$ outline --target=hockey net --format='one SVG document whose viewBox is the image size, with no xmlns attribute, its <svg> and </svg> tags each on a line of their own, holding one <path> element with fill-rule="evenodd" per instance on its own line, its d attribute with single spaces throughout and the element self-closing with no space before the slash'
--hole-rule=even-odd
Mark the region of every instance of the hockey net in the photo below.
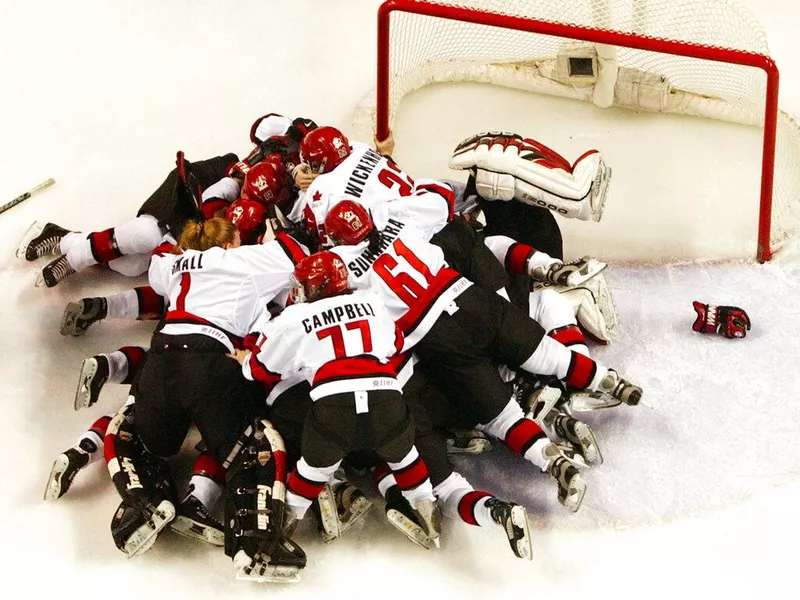
<svg viewBox="0 0 800 600">
<path fill-rule="evenodd" d="M 616 107 L 697 116 L 763 127 L 761 186 L 759 212 L 757 259 L 767 261 L 775 249 L 800 228 L 800 130 L 794 118 L 777 109 L 778 71 L 770 57 L 764 31 L 751 14 L 734 0 L 387 0 L 378 11 L 378 80 L 375 101 L 363 103 L 355 112 L 356 127 L 369 122 L 382 137 L 389 129 L 402 98 L 411 91 L 436 82 L 481 82 L 591 102 L 600 107 Z"/>
</svg>

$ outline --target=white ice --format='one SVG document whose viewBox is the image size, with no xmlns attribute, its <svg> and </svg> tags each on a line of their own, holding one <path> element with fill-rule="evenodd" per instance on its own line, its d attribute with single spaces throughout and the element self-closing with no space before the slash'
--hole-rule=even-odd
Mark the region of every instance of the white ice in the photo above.
<svg viewBox="0 0 800 600">
<path fill-rule="evenodd" d="M 0 288 L 2 292 L 0 464 L 0 589 L 5 597 L 217 598 L 275 595 L 285 598 L 519 597 L 674 598 L 796 598 L 794 543 L 799 536 L 800 342 L 800 250 L 790 248 L 774 264 L 755 264 L 755 181 L 758 134 L 747 128 L 685 119 L 628 114 L 477 86 L 433 89 L 409 96 L 397 119 L 398 159 L 412 175 L 447 176 L 446 159 L 456 140 L 482 129 L 514 129 L 542 139 L 573 160 L 590 145 L 603 149 L 615 171 L 607 211 L 602 224 L 564 223 L 567 254 L 590 253 L 611 263 L 608 274 L 623 319 L 615 342 L 594 355 L 646 389 L 642 406 L 591 414 L 607 462 L 585 475 L 589 488 L 583 508 L 574 516 L 560 508 L 549 479 L 503 450 L 457 464 L 474 483 L 528 506 L 533 524 L 534 562 L 513 558 L 501 533 L 447 521 L 441 550 L 427 552 L 406 542 L 385 522 L 379 505 L 361 530 L 331 545 L 322 545 L 307 524 L 297 534 L 310 558 L 301 583 L 290 587 L 250 585 L 234 581 L 230 560 L 220 551 L 165 533 L 147 555 L 128 561 L 113 545 L 108 527 L 118 499 L 101 463 L 82 471 L 67 496 L 51 504 L 40 499 L 52 461 L 102 413 L 115 411 L 126 390 L 108 385 L 97 408 L 75 414 L 71 404 L 81 359 L 123 345 L 148 344 L 150 324 L 103 322 L 78 339 L 60 337 L 57 323 L 67 301 L 128 288 L 133 281 L 98 269 L 75 275 L 54 289 L 33 289 L 37 267 L 11 258 L 19 238 L 33 220 L 50 220 L 70 228 L 98 231 L 130 217 L 172 166 L 177 149 L 190 159 L 249 149 L 247 134 L 253 118 L 268 112 L 307 116 L 348 129 L 353 107 L 374 84 L 376 0 L 213 1 L 31 0 L 4 4 L 0 24 L 0 166 L 0 204 L 51 176 L 57 185 L 0 216 Z M 793 1 L 748 2 L 765 27 L 782 77 L 781 106 L 800 114 L 800 64 L 795 53 L 799 10 Z M 754 324 L 746 339 L 733 341 L 691 332 L 694 300 L 745 307 Z M 712 218 L 716 209 L 737 214 L 722 227 Z M 663 165 L 685 151 L 691 159 Z M 697 261 L 696 256 L 736 260 Z"/>
</svg>

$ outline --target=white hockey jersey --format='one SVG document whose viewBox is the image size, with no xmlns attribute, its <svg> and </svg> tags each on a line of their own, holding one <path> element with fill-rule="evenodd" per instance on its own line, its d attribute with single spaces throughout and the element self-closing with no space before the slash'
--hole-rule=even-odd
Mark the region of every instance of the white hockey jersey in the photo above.
<svg viewBox="0 0 800 600">
<path fill-rule="evenodd" d="M 355 141 L 351 146 L 351 154 L 332 171 L 319 175 L 305 192 L 301 194 L 287 218 L 294 223 L 303 223 L 308 231 L 317 230 L 322 248 L 332 246 L 324 229 L 324 221 L 330 209 L 342 199 L 355 200 L 369 209 L 375 204 L 400 199 L 408 208 L 408 216 L 418 223 L 418 228 L 428 240 L 453 217 L 455 197 L 452 188 L 446 183 L 430 179 L 413 180 L 391 160 L 380 155 L 367 145 Z"/>
<path fill-rule="evenodd" d="M 311 396 L 314 400 L 337 393 L 386 389 L 401 390 L 396 377 L 396 361 L 389 361 L 402 345 L 402 335 L 377 294 L 365 291 L 357 291 L 352 293 L 289 306 L 277 317 L 266 325 L 255 347 L 246 357 L 243 366 L 244 377 L 271 385 L 277 384 L 281 379 L 293 381 L 302 378 L 312 383 Z"/>
<path fill-rule="evenodd" d="M 350 287 L 371 290 L 379 294 L 392 317 L 404 335 L 403 351 L 407 351 L 422 339 L 443 312 L 457 310 L 452 301 L 473 284 L 447 265 L 441 249 L 425 240 L 411 219 L 403 217 L 395 208 L 398 203 L 386 202 L 372 206 L 372 216 L 376 227 L 382 231 L 381 243 L 377 251 L 370 250 L 368 239 L 354 246 L 338 246 L 331 249 L 340 256 L 348 267 Z"/>
<path fill-rule="evenodd" d="M 266 303 L 290 289 L 290 279 L 296 263 L 308 254 L 308 250 L 286 234 L 280 234 L 276 239 L 266 244 L 226 249 L 216 247 L 202 252 L 191 250 L 178 254 L 156 252 L 151 261 L 148 275 L 151 288 L 169 300 L 169 307 L 161 333 L 173 335 L 202 334 L 216 339 L 232 350 L 241 346 L 242 339 L 251 332 L 259 330 L 269 316 Z"/>
</svg>

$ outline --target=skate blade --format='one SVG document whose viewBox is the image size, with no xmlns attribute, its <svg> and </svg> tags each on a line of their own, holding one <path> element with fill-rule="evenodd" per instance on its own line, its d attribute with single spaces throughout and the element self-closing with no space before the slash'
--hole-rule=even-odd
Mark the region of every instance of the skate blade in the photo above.
<svg viewBox="0 0 800 600">
<path fill-rule="evenodd" d="M 469 441 L 466 446 L 460 446 L 456 444 L 454 439 L 448 438 L 447 441 L 447 454 L 470 454 L 475 455 L 490 452 L 494 449 L 490 440 L 486 439 L 476 438 Z"/>
<path fill-rule="evenodd" d="M 562 504 L 573 513 L 578 511 L 582 503 L 586 490 L 586 484 L 579 475 L 577 475 L 571 479 L 568 491 L 566 495 L 563 499 L 560 499 Z"/>
<path fill-rule="evenodd" d="M 34 286 L 34 287 L 38 288 L 47 287 L 42 270 L 41 272 L 40 270 L 35 281 Z"/>
<path fill-rule="evenodd" d="M 520 558 L 528 560 L 533 560 L 532 543 L 530 533 L 530 529 L 526 510 L 524 506 L 519 505 L 512 507 L 511 516 L 511 522 L 513 526 L 523 532 L 523 536 L 516 540 L 514 534 L 508 535 L 510 541 L 512 541 L 512 548 L 515 555 Z"/>
<path fill-rule="evenodd" d="M 122 551 L 130 558 L 137 556 L 144 553 L 152 547 L 156 540 L 157 536 L 176 516 L 176 510 L 174 505 L 166 499 L 159 504 L 150 521 L 134 531 L 125 543 Z"/>
<path fill-rule="evenodd" d="M 405 535 L 412 542 L 428 550 L 431 548 L 431 540 L 421 527 L 414 522 L 401 512 L 395 509 L 390 509 L 386 514 L 387 518 L 391 524 Z"/>
<path fill-rule="evenodd" d="M 357 524 L 363 521 L 373 506 L 372 502 L 364 497 L 359 497 L 352 502 L 349 511 L 348 517 L 344 520 L 340 520 L 339 537 L 347 531 Z M 328 538 L 326 532 L 323 532 L 323 542 L 327 543 L 337 538 Z"/>
<path fill-rule="evenodd" d="M 601 175 L 601 179 L 599 183 L 600 189 L 597 194 L 600 198 L 599 206 L 595 207 L 592 207 L 592 220 L 599 223 L 602 218 L 607 198 L 608 188 L 609 187 L 612 175 L 612 168 L 605 166 L 604 173 Z"/>
<path fill-rule="evenodd" d="M 224 546 L 224 533 L 216 528 L 201 524 L 183 515 L 177 515 L 174 521 L 170 522 L 170 530 L 185 537 L 220 547 Z"/>
<path fill-rule="evenodd" d="M 616 407 L 623 403 L 622 401 L 604 392 L 575 392 L 569 395 L 569 404 L 572 411 L 579 412 L 588 412 Z"/>
<path fill-rule="evenodd" d="M 62 478 L 69 465 L 69 460 L 67 456 L 62 454 L 58 456 L 53 465 L 45 491 L 43 496 L 45 501 L 51 501 L 59 499 L 66 491 L 62 492 Z"/>
<path fill-rule="evenodd" d="M 300 568 L 296 567 L 272 565 L 260 563 L 236 569 L 236 579 L 240 581 L 247 581 L 253 583 L 296 583 L 300 581 Z"/>
<path fill-rule="evenodd" d="M 323 541 L 327 543 L 337 538 L 341 535 L 341 524 L 335 502 L 334 494 L 331 486 L 326 484 L 317 499 L 320 511 L 320 522 L 322 529 L 322 535 Z"/>
<path fill-rule="evenodd" d="M 575 431 L 578 438 L 581 449 L 581 453 L 588 465 L 595 466 L 602 464 L 603 458 L 593 432 L 589 426 L 582 422 L 578 422 L 575 427 Z"/>
<path fill-rule="evenodd" d="M 561 399 L 562 393 L 560 389 L 550 386 L 544 386 L 532 392 L 525 402 L 526 417 L 537 422 L 541 427 L 544 421 L 543 417 L 549 414 L 556 406 Z M 538 406 L 541 407 L 534 413 Z"/>
<path fill-rule="evenodd" d="M 83 309 L 83 306 L 81 302 L 70 302 L 65 309 L 63 314 L 60 326 L 60 335 L 65 336 L 80 337 L 85 331 L 76 327 L 76 323 Z"/>
<path fill-rule="evenodd" d="M 15 252 L 15 258 L 22 260 L 26 260 L 26 253 L 27 247 L 33 239 L 40 235 L 46 223 L 38 221 L 34 221 L 26 231 L 22 238 L 22 239 Z"/>
<path fill-rule="evenodd" d="M 605 275 L 600 274 L 595 280 L 597 285 L 596 292 L 596 301 L 599 309 L 604 319 L 607 331 L 611 333 L 620 322 L 619 312 L 614 301 L 612 292 Z"/>
<path fill-rule="evenodd" d="M 602 262 L 590 257 L 583 269 L 570 273 L 567 278 L 567 286 L 574 287 L 581 285 L 607 268 L 607 263 Z"/>
<path fill-rule="evenodd" d="M 75 411 L 79 411 L 83 408 L 87 408 L 92 405 L 90 387 L 89 383 L 96 373 L 97 369 L 97 362 L 91 359 L 84 359 L 74 400 L 74 407 Z"/>
</svg>

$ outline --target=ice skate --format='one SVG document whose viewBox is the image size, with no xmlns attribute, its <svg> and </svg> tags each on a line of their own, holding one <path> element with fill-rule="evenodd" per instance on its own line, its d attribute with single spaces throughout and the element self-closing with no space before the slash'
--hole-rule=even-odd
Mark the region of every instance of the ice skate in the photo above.
<svg viewBox="0 0 800 600">
<path fill-rule="evenodd" d="M 107 314 L 107 302 L 105 298 L 85 298 L 75 302 L 70 302 L 66 307 L 63 314 L 61 322 L 60 331 L 61 335 L 77 337 L 82 336 L 91 325 L 106 318 Z"/>
<path fill-rule="evenodd" d="M 27 261 L 34 261 L 44 256 L 54 254 L 58 249 L 61 239 L 71 231 L 49 222 L 42 226 L 37 222 L 33 224 L 26 234 L 25 238 L 41 226 L 41 231 L 26 243 L 17 250 L 17 257 L 24 256 Z"/>
<path fill-rule="evenodd" d="M 602 272 L 608 265 L 591 257 L 586 256 L 568 263 L 555 263 L 548 267 L 540 266 L 536 267 L 532 270 L 531 275 L 535 280 L 547 283 L 572 287 L 583 283 Z"/>
<path fill-rule="evenodd" d="M 93 406 L 98 400 L 100 391 L 107 380 L 109 376 L 109 365 L 108 360 L 104 355 L 99 355 L 83 360 L 74 402 L 74 407 L 76 411 Z"/>
<path fill-rule="evenodd" d="M 605 205 L 608 189 L 610 183 L 612 172 L 611 168 L 607 167 L 604 160 L 601 158 L 598 164 L 598 168 L 590 193 L 591 219 L 598 223 L 602 217 Z"/>
<path fill-rule="evenodd" d="M 485 433 L 477 430 L 452 430 L 447 433 L 447 454 L 479 454 L 492 451 L 493 447 L 491 442 Z"/>
<path fill-rule="evenodd" d="M 134 507 L 129 500 L 124 499 L 119 506 L 112 520 L 111 526 L 112 536 L 117 547 L 130 558 L 142 554 L 152 547 L 159 533 L 175 518 L 176 510 L 172 502 L 165 499 L 159 502 L 157 506 L 152 504 L 141 507 Z"/>
<path fill-rule="evenodd" d="M 426 549 L 431 549 L 432 541 L 420 524 L 419 519 L 415 512 L 402 494 L 397 486 L 391 486 L 386 493 L 386 516 L 388 521 L 396 528 L 400 531 L 412 542 Z"/>
<path fill-rule="evenodd" d="M 188 494 L 177 508 L 177 515 L 170 525 L 171 530 L 183 536 L 208 543 L 215 546 L 224 546 L 224 531 L 222 523 L 212 516 L 203 504 L 193 494 Z"/>
<path fill-rule="evenodd" d="M 37 287 L 41 287 L 45 286 L 51 288 L 55 286 L 69 276 L 76 272 L 69 263 L 66 256 L 60 256 L 45 266 L 42 270 L 37 278 L 35 285 Z"/>
<path fill-rule="evenodd" d="M 527 393 L 527 397 L 522 397 L 518 399 L 521 406 L 526 413 L 526 417 L 535 421 L 540 427 L 547 428 L 551 426 L 558 412 L 556 407 L 562 403 L 563 391 L 558 387 L 547 385 L 542 385 Z M 530 387 L 524 391 L 530 390 Z"/>
<path fill-rule="evenodd" d="M 568 459 L 563 450 L 551 442 L 543 450 L 544 457 L 548 460 L 547 472 L 551 475 L 558 485 L 558 501 L 572 512 L 576 512 L 580 507 L 586 490 L 586 486 L 574 464 Z"/>
<path fill-rule="evenodd" d="M 298 545 L 288 538 L 283 536 L 268 556 L 259 552 L 255 557 L 249 556 L 245 550 L 240 550 L 234 555 L 233 560 L 237 580 L 259 583 L 295 583 L 300 581 L 299 573 L 306 566 L 307 560 L 305 553 Z"/>
<path fill-rule="evenodd" d="M 641 388 L 632 384 L 618 375 L 614 370 L 609 369 L 607 375 L 603 378 L 597 391 L 591 392 L 587 390 L 572 392 L 569 397 L 570 408 L 576 412 L 585 412 L 616 407 L 623 403 L 634 406 L 640 402 L 643 392 Z"/>
<path fill-rule="evenodd" d="M 491 498 L 485 502 L 493 520 L 502 527 L 507 537 L 512 550 L 517 557 L 532 561 L 532 546 L 526 509 L 522 506 L 502 501 L 496 498 Z"/>
<path fill-rule="evenodd" d="M 429 500 L 422 500 L 413 510 L 419 524 L 430 542 L 438 548 L 440 547 L 441 524 L 441 513 L 439 508 L 435 501 Z"/>
<path fill-rule="evenodd" d="M 323 542 L 328 543 L 339 537 L 356 524 L 363 521 L 367 513 L 374 504 L 366 498 L 361 490 L 346 482 L 342 482 L 332 486 L 327 483 L 317 499 L 314 511 L 318 517 Z"/>
<path fill-rule="evenodd" d="M 580 453 L 587 465 L 594 466 L 602 464 L 603 459 L 594 434 L 590 426 L 583 422 L 578 420 L 567 414 L 559 413 L 555 418 L 553 422 L 553 429 L 557 435 L 564 440 L 573 444 Z"/>
<path fill-rule="evenodd" d="M 47 485 L 44 494 L 44 500 L 49 501 L 55 500 L 67 493 L 78 471 L 87 465 L 89 460 L 89 454 L 80 451 L 75 448 L 70 448 L 58 456 L 54 463 L 49 476 Z"/>
</svg>

